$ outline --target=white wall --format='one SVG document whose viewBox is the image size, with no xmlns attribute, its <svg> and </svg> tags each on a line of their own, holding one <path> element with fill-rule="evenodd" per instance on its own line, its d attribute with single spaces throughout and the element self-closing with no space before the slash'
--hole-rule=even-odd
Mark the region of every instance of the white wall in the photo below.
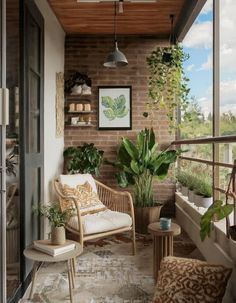
<svg viewBox="0 0 236 303">
<path fill-rule="evenodd" d="M 44 202 L 46 203 L 54 200 L 54 196 L 52 186 L 52 181 L 62 170 L 63 159 L 64 137 L 56 138 L 56 114 L 55 110 L 56 94 L 56 72 L 64 72 L 64 50 L 65 34 L 61 26 L 46 0 L 34 0 L 40 10 L 44 18 L 45 32 L 45 45 L 44 52 L 45 50 L 44 77 L 45 80 L 44 85 Z M 46 225 L 44 231 L 45 234 L 49 231 Z"/>
</svg>

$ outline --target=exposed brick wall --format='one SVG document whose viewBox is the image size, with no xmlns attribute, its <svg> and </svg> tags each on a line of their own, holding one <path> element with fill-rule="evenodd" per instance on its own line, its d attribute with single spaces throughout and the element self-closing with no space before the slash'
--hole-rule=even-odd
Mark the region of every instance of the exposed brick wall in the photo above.
<svg viewBox="0 0 236 303">
<path fill-rule="evenodd" d="M 103 63 L 108 53 L 113 49 L 112 44 L 112 38 L 98 37 L 89 37 L 67 36 L 65 48 L 65 77 L 67 78 L 75 71 L 88 74 L 92 81 L 92 91 L 91 106 L 95 113 L 92 118 L 94 125 L 92 128 L 72 128 L 66 127 L 65 132 L 65 146 L 78 146 L 85 142 L 93 142 L 97 148 L 104 150 L 105 157 L 113 160 L 116 156 L 117 147 L 121 140 L 121 137 L 126 136 L 134 140 L 138 132 L 145 127 L 150 126 L 150 120 L 145 119 L 142 114 L 145 109 L 145 103 L 147 100 L 147 88 L 148 72 L 146 64 L 146 56 L 157 47 L 158 43 L 156 39 L 132 37 L 119 37 L 119 48 L 126 56 L 129 63 L 127 67 L 116 69 L 108 69 L 103 67 Z M 117 85 L 132 85 L 132 130 L 128 131 L 97 131 L 97 124 L 98 86 L 114 86 Z M 173 139 L 168 132 L 168 123 L 165 111 L 157 114 L 153 123 L 157 141 L 161 144 L 167 144 Z M 167 181 L 155 186 L 156 198 L 161 201 L 173 200 L 175 187 L 171 182 Z M 106 184 L 115 188 L 117 187 L 117 183 L 114 177 L 114 169 L 109 166 L 103 166 L 101 170 L 100 180 Z"/>
</svg>

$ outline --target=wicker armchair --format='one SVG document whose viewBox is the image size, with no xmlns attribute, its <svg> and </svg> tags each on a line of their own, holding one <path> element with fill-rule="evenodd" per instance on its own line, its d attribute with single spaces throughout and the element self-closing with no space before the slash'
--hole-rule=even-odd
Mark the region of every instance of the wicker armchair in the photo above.
<svg viewBox="0 0 236 303">
<path fill-rule="evenodd" d="M 55 179 L 54 184 L 55 190 L 57 194 L 59 199 L 60 206 L 63 210 L 63 205 L 62 201 L 66 199 L 71 201 L 75 207 L 78 219 L 78 230 L 67 224 L 66 229 L 78 236 L 79 243 L 83 246 L 83 242 L 94 239 L 128 231 L 132 232 L 132 251 L 134 255 L 136 253 L 135 230 L 135 224 L 133 203 L 131 194 L 129 192 L 121 191 L 116 191 L 105 185 L 95 180 L 97 191 L 99 198 L 106 207 L 110 210 L 118 212 L 125 213 L 129 214 L 132 219 L 132 225 L 100 233 L 85 234 L 83 228 L 83 216 L 81 215 L 79 201 L 73 196 L 67 196 L 63 195 L 60 182 Z"/>
</svg>

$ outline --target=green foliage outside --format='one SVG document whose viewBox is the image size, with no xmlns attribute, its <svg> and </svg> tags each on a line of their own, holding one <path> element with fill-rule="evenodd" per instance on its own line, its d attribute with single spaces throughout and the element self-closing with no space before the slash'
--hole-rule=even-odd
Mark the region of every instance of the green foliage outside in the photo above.
<svg viewBox="0 0 236 303">
<path fill-rule="evenodd" d="M 208 137 L 212 136 L 212 130 L 213 124 L 212 119 L 212 115 L 210 114 L 206 117 L 204 117 L 201 107 L 199 106 L 193 97 L 188 107 L 188 108 L 182 118 L 181 129 L 181 138 L 185 139 L 203 137 Z M 232 135 L 236 135 L 236 115 L 229 111 L 230 112 L 223 113 L 220 117 L 220 136 Z M 208 159 L 212 159 L 212 148 L 210 144 L 208 145 L 195 145 L 192 153 L 197 156 L 201 158 Z M 235 143 L 232 147 L 232 160 L 236 158 L 236 146 Z M 223 149 L 221 144 L 220 149 L 220 158 L 223 159 Z"/>
<path fill-rule="evenodd" d="M 117 118 L 122 118 L 126 116 L 127 115 L 129 111 L 127 107 L 126 106 L 126 99 L 124 95 L 120 95 L 119 97 L 113 99 L 112 97 L 108 96 L 103 96 L 102 99 L 102 104 L 106 109 L 103 110 L 103 112 L 106 117 L 109 121 L 111 121 Z"/>
</svg>

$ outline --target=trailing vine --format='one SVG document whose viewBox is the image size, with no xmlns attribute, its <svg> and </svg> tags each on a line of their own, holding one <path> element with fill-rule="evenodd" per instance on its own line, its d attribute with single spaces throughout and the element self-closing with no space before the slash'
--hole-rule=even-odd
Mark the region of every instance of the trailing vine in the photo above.
<svg viewBox="0 0 236 303">
<path fill-rule="evenodd" d="M 183 112 L 186 118 L 186 111 L 189 103 L 188 98 L 189 91 L 188 84 L 189 79 L 185 75 L 183 67 L 183 63 L 189 58 L 188 54 L 184 53 L 182 46 L 178 45 L 167 47 L 159 47 L 146 58 L 150 74 L 148 84 L 148 95 L 149 99 L 147 103 L 147 112 L 143 113 L 144 117 L 148 117 L 150 114 L 152 119 L 156 110 L 165 109 L 167 110 L 167 114 L 170 132 L 180 127 L 181 127 L 176 118 L 176 111 L 177 107 Z"/>
</svg>

